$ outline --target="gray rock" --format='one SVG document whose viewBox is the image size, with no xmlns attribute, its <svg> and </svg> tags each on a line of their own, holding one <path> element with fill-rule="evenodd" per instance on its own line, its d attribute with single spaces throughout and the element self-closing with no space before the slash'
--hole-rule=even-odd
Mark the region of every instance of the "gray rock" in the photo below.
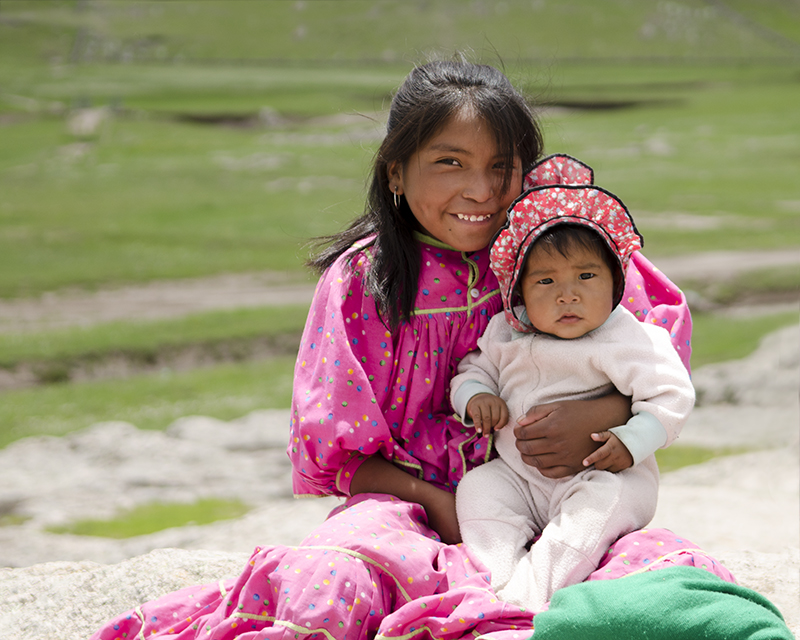
<svg viewBox="0 0 800 640">
<path fill-rule="evenodd" d="M 140 430 L 125 422 L 105 422 L 61 438 L 46 436 L 22 439 L 0 450 L 0 499 L 7 512 L 28 519 L 23 529 L 40 529 L 81 519 L 113 517 L 119 510 L 153 502 L 193 502 L 202 498 L 238 499 L 254 507 L 291 498 L 290 464 L 285 451 L 288 411 L 261 411 L 228 423 L 204 417 L 182 418 L 164 432 Z M 11 550 L 4 548 L 0 550 L 0 564 L 20 566 L 6 558 Z"/>
<path fill-rule="evenodd" d="M 693 380 L 698 396 L 698 406 L 725 405 L 763 407 L 796 407 L 800 385 L 800 326 L 792 325 L 765 336 L 755 352 L 743 359 L 704 366 L 693 373 Z"/>
<path fill-rule="evenodd" d="M 105 622 L 124 611 L 165 594 L 188 586 L 213 582 L 238 575 L 245 565 L 247 554 L 162 549 L 113 565 L 102 565 L 91 562 L 52 562 L 19 569 L 0 569 L 0 640 L 85 640 Z"/>
</svg>

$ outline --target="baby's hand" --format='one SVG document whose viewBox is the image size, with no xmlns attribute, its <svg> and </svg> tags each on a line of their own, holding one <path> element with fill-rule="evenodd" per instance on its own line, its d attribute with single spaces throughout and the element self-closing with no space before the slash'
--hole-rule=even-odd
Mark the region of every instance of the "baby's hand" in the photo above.
<svg viewBox="0 0 800 640">
<path fill-rule="evenodd" d="M 479 393 L 471 398 L 467 406 L 467 412 L 472 419 L 476 430 L 483 435 L 490 433 L 496 428 L 500 428 L 507 424 L 509 416 L 508 409 L 506 403 L 499 397 L 489 393 Z"/>
<path fill-rule="evenodd" d="M 601 470 L 607 470 L 615 473 L 633 466 L 633 458 L 629 451 L 619 438 L 610 431 L 597 432 L 590 435 L 594 441 L 606 443 L 584 460 L 583 464 L 587 467 L 594 464 L 595 468 Z"/>
</svg>

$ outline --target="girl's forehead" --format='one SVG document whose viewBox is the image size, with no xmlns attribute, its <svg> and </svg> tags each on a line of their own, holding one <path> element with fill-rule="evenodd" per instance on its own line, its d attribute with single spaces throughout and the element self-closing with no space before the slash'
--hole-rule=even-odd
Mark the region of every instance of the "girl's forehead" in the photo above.
<svg viewBox="0 0 800 640">
<path fill-rule="evenodd" d="M 442 125 L 429 139 L 420 145 L 420 149 L 437 149 L 470 150 L 477 147 L 483 150 L 489 145 L 493 148 L 497 148 L 497 136 L 488 123 L 478 114 L 462 110 L 450 116 Z"/>
</svg>

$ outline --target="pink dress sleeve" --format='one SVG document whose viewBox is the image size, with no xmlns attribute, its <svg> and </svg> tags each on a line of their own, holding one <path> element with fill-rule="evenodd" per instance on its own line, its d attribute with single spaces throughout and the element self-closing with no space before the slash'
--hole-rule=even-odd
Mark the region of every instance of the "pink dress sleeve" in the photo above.
<svg viewBox="0 0 800 640">
<path fill-rule="evenodd" d="M 391 367 L 381 365 L 375 348 L 383 344 L 388 358 L 392 347 L 391 335 L 378 316 L 373 299 L 363 285 L 364 254 L 356 254 L 353 270 L 342 257 L 323 275 L 318 284 L 303 335 L 295 368 L 291 420 L 291 434 L 288 450 L 293 469 L 293 488 L 295 495 L 348 495 L 353 473 L 367 457 L 379 452 L 387 459 L 392 460 L 392 435 L 382 411 L 383 399 L 391 386 L 389 379 Z"/>
<path fill-rule="evenodd" d="M 639 252 L 634 252 L 631 258 L 626 277 L 626 286 L 622 304 L 640 320 L 663 328 L 669 332 L 672 343 L 687 370 L 690 371 L 692 321 L 684 293 L 647 259 Z"/>
</svg>

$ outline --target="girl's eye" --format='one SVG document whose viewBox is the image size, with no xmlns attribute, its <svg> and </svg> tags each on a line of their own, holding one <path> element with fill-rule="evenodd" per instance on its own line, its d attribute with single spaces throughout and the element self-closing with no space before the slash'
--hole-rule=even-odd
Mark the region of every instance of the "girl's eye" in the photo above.
<svg viewBox="0 0 800 640">
<path fill-rule="evenodd" d="M 592 278 L 595 277 L 595 274 L 586 272 L 588 273 L 584 273 L 580 274 L 579 278 L 582 280 L 587 280 Z"/>
<path fill-rule="evenodd" d="M 453 166 L 460 166 L 460 162 L 457 159 L 453 158 L 444 158 L 437 161 L 438 164 L 443 164 Z"/>
</svg>

